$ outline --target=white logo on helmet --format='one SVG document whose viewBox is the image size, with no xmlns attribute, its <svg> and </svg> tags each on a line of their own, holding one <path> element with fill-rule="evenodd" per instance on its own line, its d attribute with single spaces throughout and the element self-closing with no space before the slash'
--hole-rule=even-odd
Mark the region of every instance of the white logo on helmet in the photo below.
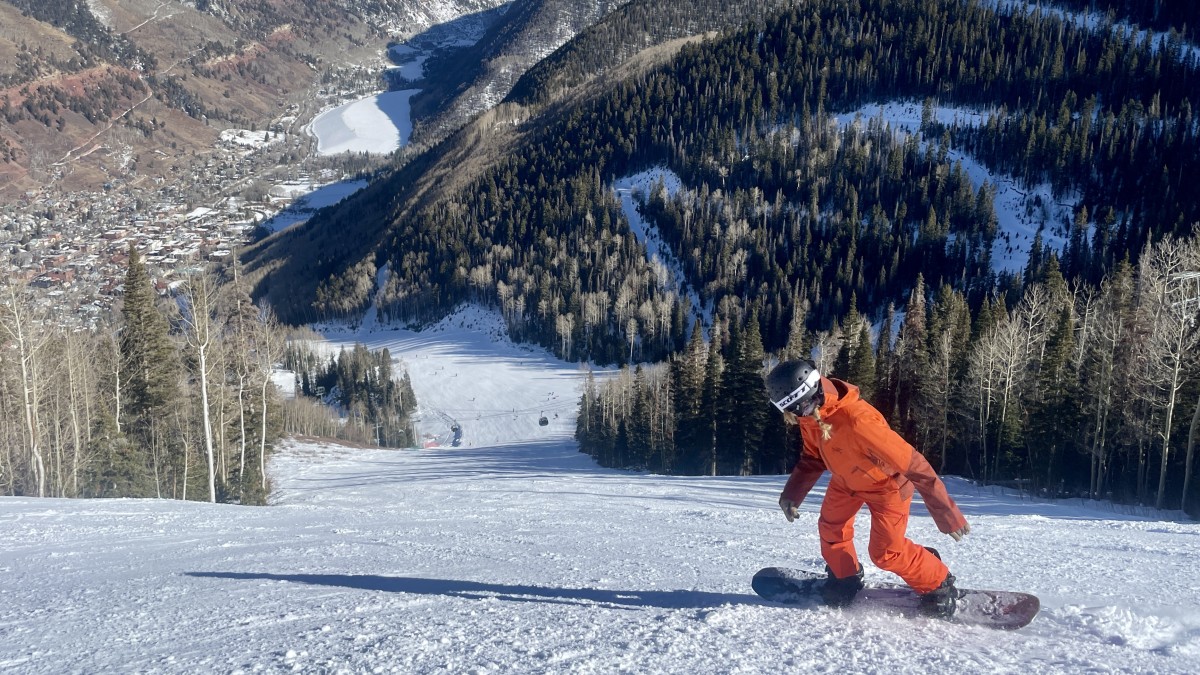
<svg viewBox="0 0 1200 675">
<path fill-rule="evenodd" d="M 789 407 L 797 401 L 805 398 L 819 386 L 821 376 L 817 370 L 813 369 L 804 381 L 794 390 L 780 400 L 772 403 L 782 412 L 786 412 Z"/>
</svg>

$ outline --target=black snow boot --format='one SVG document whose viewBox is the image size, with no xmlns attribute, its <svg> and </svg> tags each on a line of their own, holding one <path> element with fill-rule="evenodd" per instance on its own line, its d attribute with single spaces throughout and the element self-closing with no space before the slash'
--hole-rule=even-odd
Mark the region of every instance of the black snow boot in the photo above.
<svg viewBox="0 0 1200 675">
<path fill-rule="evenodd" d="M 833 607 L 845 607 L 853 601 L 859 590 L 863 588 L 864 569 L 860 563 L 856 574 L 845 578 L 838 578 L 834 576 L 830 568 L 826 566 L 828 577 L 821 590 L 822 599 L 826 605 Z"/>
<path fill-rule="evenodd" d="M 948 573 L 945 579 L 938 588 L 920 597 L 919 611 L 925 615 L 937 618 L 950 618 L 954 614 L 959 593 L 955 585 L 955 577 Z"/>
</svg>

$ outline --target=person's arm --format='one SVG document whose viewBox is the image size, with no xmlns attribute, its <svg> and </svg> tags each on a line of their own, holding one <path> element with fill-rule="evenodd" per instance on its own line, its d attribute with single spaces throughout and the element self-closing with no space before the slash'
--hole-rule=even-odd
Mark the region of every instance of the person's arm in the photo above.
<svg viewBox="0 0 1200 675">
<path fill-rule="evenodd" d="M 781 495 L 797 503 L 801 503 L 826 469 L 822 460 L 817 456 L 802 452 L 787 481 Z"/>
<path fill-rule="evenodd" d="M 779 504 L 789 522 L 793 521 L 798 513 L 798 507 L 827 468 L 819 455 L 809 451 L 802 446 L 800 456 L 779 498 Z"/>
<path fill-rule="evenodd" d="M 947 491 L 944 484 L 921 453 L 914 451 L 905 477 L 912 482 L 916 489 L 920 493 L 929 512 L 941 532 L 948 534 L 957 541 L 971 530 L 965 518 Z"/>
<path fill-rule="evenodd" d="M 949 495 L 943 483 L 923 455 L 891 428 L 877 411 L 873 411 L 857 421 L 855 429 L 870 450 L 869 454 L 884 464 L 886 468 L 894 468 L 893 474 L 902 474 L 921 495 L 930 514 L 941 532 L 948 534 L 957 541 L 969 531 L 969 526 L 956 504 Z"/>
</svg>

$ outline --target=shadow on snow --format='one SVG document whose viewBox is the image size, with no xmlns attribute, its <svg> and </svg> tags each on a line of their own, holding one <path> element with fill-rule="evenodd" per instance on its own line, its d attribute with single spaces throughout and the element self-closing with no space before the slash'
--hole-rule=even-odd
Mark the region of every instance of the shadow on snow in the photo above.
<svg viewBox="0 0 1200 675">
<path fill-rule="evenodd" d="M 370 575 L 320 574 L 288 574 L 225 572 L 186 572 L 190 577 L 242 580 L 267 580 L 375 591 L 421 595 L 436 595 L 469 599 L 493 599 L 518 602 L 539 602 L 587 606 L 604 605 L 621 609 L 654 607 L 668 609 L 704 609 L 732 603 L 743 604 L 766 604 L 755 595 L 682 590 L 629 591 L 582 588 L 565 588 L 476 582 L 460 580 Z"/>
</svg>

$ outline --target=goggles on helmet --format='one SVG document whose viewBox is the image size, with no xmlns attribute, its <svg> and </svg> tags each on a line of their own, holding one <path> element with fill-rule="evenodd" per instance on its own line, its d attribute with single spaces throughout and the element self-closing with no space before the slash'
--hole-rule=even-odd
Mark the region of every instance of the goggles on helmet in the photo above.
<svg viewBox="0 0 1200 675">
<path fill-rule="evenodd" d="M 802 416 L 811 415 L 818 403 L 817 393 L 820 386 L 820 373 L 814 369 L 809 372 L 807 377 L 798 387 L 778 401 L 772 401 L 773 405 L 782 412 L 789 412 Z"/>
</svg>

